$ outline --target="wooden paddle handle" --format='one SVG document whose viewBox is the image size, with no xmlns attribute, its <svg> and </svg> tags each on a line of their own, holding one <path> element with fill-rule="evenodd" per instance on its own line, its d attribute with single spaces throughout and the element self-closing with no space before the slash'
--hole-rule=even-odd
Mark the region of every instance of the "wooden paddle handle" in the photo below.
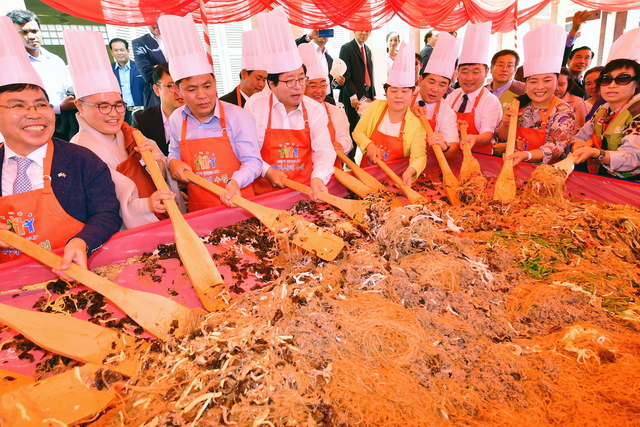
<svg viewBox="0 0 640 427">
<path fill-rule="evenodd" d="M 281 177 L 281 181 L 285 186 L 304 194 L 309 196 L 313 193 L 312 188 L 308 186 L 287 178 Z"/>
<path fill-rule="evenodd" d="M 141 150 L 140 153 L 146 165 L 146 167 L 155 185 L 158 190 L 170 190 L 150 150 Z M 178 215 L 182 216 L 175 200 L 173 199 L 164 199 L 163 202 L 167 210 L 169 217 L 174 218 Z M 140 131 L 136 129 L 132 133 L 135 141 L 138 147 L 145 142 L 145 138 Z"/>
<path fill-rule="evenodd" d="M 209 181 L 190 171 L 186 170 L 184 172 L 187 179 L 193 183 L 200 186 L 209 191 L 219 196 L 221 196 L 229 192 L 220 186 Z M 238 195 L 231 196 L 231 201 L 240 207 L 248 211 L 260 219 L 259 213 L 255 213 L 261 209 L 272 209 L 254 203 Z"/>
<path fill-rule="evenodd" d="M 349 166 L 349 168 L 353 170 L 355 168 L 360 167 L 344 153 L 342 151 L 336 150 L 336 154 L 343 162 Z"/>
<path fill-rule="evenodd" d="M 510 117 L 506 147 L 504 157 L 508 157 L 514 154 L 515 148 L 515 143 L 516 137 L 518 116 L 519 106 L 519 100 L 515 98 L 512 102 L 511 108 L 517 113 Z"/>
<path fill-rule="evenodd" d="M 464 123 L 459 125 L 460 133 L 461 140 L 464 140 L 467 136 L 467 130 L 468 126 L 467 123 Z M 469 144 L 461 144 L 464 156 L 469 158 L 473 156 L 471 149 Z"/>
<path fill-rule="evenodd" d="M 373 189 L 368 186 L 353 176 L 349 174 L 341 169 L 334 166 L 334 175 L 339 182 L 344 186 L 362 198 L 365 198 L 368 194 L 373 193 Z"/>
<path fill-rule="evenodd" d="M 401 187 L 405 187 L 405 185 L 400 177 L 387 165 L 380 158 L 376 158 L 376 163 L 392 180 L 397 185 Z"/>
<path fill-rule="evenodd" d="M 35 243 L 7 230 L 0 230 L 0 240 L 2 240 L 11 246 L 30 256 L 40 262 L 52 268 L 60 269 L 62 257 L 42 247 Z M 85 284 L 103 295 L 117 304 L 120 299 L 114 298 L 114 293 L 119 286 L 96 274 L 72 262 L 70 267 L 63 271 L 66 275 L 81 283 Z"/>
<path fill-rule="evenodd" d="M 441 148 L 438 144 L 435 144 L 430 146 L 433 150 L 437 160 L 441 168 L 441 169 L 451 171 L 443 152 Z M 433 134 L 433 130 L 425 115 L 420 115 L 418 117 L 425 130 L 427 135 Z"/>
</svg>

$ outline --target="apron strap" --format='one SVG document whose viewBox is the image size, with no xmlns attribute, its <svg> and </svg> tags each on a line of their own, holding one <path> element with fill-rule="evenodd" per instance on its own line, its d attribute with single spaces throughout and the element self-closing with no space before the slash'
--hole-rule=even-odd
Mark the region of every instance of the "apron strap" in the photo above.
<svg viewBox="0 0 640 427">
<path fill-rule="evenodd" d="M 271 129 L 271 122 L 273 103 L 273 94 L 272 92 L 269 96 L 269 112 L 267 125 L 266 129 Z M 305 130 L 309 132 L 310 132 L 309 122 L 308 117 L 306 106 L 304 105 L 304 101 L 301 101 L 302 107 L 303 117 L 305 124 Z"/>
<path fill-rule="evenodd" d="M 51 139 L 48 142 L 47 151 L 44 160 L 43 177 L 44 185 L 44 189 L 48 192 L 52 192 L 51 175 L 52 161 L 54 149 L 54 145 Z"/>
<path fill-rule="evenodd" d="M 218 98 L 216 105 L 216 108 L 220 108 L 220 117 L 219 119 L 224 138 L 227 136 L 226 122 L 224 113 L 224 109 Z M 183 120 L 181 132 L 181 136 L 180 140 L 182 141 L 186 139 L 187 121 L 187 117 L 185 113 Z"/>
<path fill-rule="evenodd" d="M 238 106 L 242 107 L 242 102 L 243 98 L 240 91 L 239 84 L 236 88 L 236 94 L 237 98 Z"/>
<path fill-rule="evenodd" d="M 380 116 L 374 128 L 374 130 L 378 130 L 388 109 L 388 105 L 387 103 L 382 111 Z"/>
</svg>

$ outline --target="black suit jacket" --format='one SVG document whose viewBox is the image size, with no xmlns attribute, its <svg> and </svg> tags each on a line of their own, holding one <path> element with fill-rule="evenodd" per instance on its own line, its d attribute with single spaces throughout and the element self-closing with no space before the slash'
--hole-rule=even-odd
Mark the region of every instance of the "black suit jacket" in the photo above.
<svg viewBox="0 0 640 427">
<path fill-rule="evenodd" d="M 219 98 L 221 100 L 230 103 L 234 105 L 238 105 L 238 100 L 236 91 L 239 87 L 235 87 L 232 91 Z M 243 108 L 246 103 L 246 101 L 242 95 L 240 95 L 240 107 Z"/>
<path fill-rule="evenodd" d="M 168 155 L 169 145 L 169 137 L 165 135 L 161 109 L 160 105 L 158 105 L 134 112 L 132 119 L 132 127 L 139 129 L 144 136 L 155 141 L 162 152 L 166 155 Z"/>
<path fill-rule="evenodd" d="M 146 83 L 144 92 L 145 108 L 150 106 L 159 105 L 160 101 L 158 96 L 152 91 L 153 79 L 153 70 L 155 65 L 166 62 L 165 57 L 158 44 L 151 34 L 146 34 L 132 41 L 132 47 L 136 64 Z"/>
<path fill-rule="evenodd" d="M 350 129 L 352 133 L 359 119 L 357 112 L 351 105 L 351 96 L 355 94 L 359 100 L 365 95 L 372 100 L 375 95 L 373 70 L 371 50 L 365 45 L 364 47 L 367 60 L 367 65 L 371 81 L 371 86 L 367 92 L 365 92 L 365 64 L 359 47 L 355 39 L 341 46 L 339 57 L 347 64 L 347 70 L 344 75 L 345 79 L 345 83 L 341 88 L 339 99 L 343 104 L 350 124 Z"/>
<path fill-rule="evenodd" d="M 144 92 L 145 82 L 140 71 L 133 60 L 129 62 L 131 68 L 130 73 L 130 80 L 129 78 L 130 89 L 134 102 L 134 106 L 144 106 Z M 119 67 L 117 61 L 112 64 L 112 69 L 117 79 L 119 84 L 121 84 L 120 79 L 120 75 L 118 69 Z"/>
<path fill-rule="evenodd" d="M 63 209 L 72 217 L 85 224 L 82 230 L 74 236 L 82 239 L 86 242 L 89 254 L 96 250 L 116 232 L 120 229 L 122 222 L 119 214 L 120 204 L 116 196 L 115 187 L 109 169 L 105 163 L 87 148 L 61 140 L 53 138 L 54 150 L 51 173 L 51 181 L 54 194 Z M 4 144 L 0 149 L 0 177 L 2 176 L 2 166 L 5 153 Z M 0 178 L 0 195 L 2 190 Z"/>
</svg>

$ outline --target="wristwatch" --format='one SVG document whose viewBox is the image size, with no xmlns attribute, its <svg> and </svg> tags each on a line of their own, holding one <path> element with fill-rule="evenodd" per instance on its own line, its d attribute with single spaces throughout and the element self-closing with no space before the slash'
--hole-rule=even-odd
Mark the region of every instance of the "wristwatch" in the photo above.
<svg viewBox="0 0 640 427">
<path fill-rule="evenodd" d="M 606 151 L 601 149 L 600 148 L 600 152 L 598 156 L 599 157 L 592 158 L 592 160 L 597 161 L 602 161 L 606 155 Z"/>
</svg>

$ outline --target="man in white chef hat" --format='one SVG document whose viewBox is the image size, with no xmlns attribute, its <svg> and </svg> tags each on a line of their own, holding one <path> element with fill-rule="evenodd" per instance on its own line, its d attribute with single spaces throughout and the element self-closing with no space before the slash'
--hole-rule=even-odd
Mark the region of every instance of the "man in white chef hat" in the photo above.
<svg viewBox="0 0 640 427">
<path fill-rule="evenodd" d="M 240 72 L 240 84 L 230 92 L 225 95 L 220 97 L 220 100 L 231 103 L 238 106 L 243 107 L 248 99 L 254 94 L 262 91 L 265 87 L 267 75 L 262 58 L 263 53 L 259 30 L 256 29 L 243 32 L 242 37 L 242 69 Z"/>
<path fill-rule="evenodd" d="M 263 175 L 254 182 L 254 189 L 257 195 L 273 191 L 276 187 L 283 188 L 280 177 L 286 177 L 304 184 L 310 185 L 313 191 L 311 198 L 316 200 L 318 191 L 327 191 L 326 184 L 331 177 L 336 156 L 329 133 L 327 113 L 321 104 L 304 95 L 308 80 L 288 21 L 282 8 L 275 8 L 272 12 L 258 14 L 259 29 L 262 35 L 266 64 L 268 85 L 272 92 L 250 98 L 244 108 L 255 118 L 263 162 Z"/>
<path fill-rule="evenodd" d="M 261 173 L 262 169 L 254 122 L 251 116 L 241 108 L 218 99 L 213 68 L 206 55 L 191 14 L 184 17 L 167 15 L 160 17 L 158 23 L 162 32 L 171 75 L 184 99 L 185 105 L 175 110 L 169 119 L 171 138 L 169 150 L 169 167 L 172 175 L 177 181 L 188 182 L 183 171 L 188 170 L 228 190 L 228 193 L 219 198 L 208 191 L 193 184 L 188 185 L 189 211 L 204 209 L 223 203 L 228 206 L 235 206 L 229 199 L 237 193 L 246 197 L 254 196 L 251 183 Z"/>
<path fill-rule="evenodd" d="M 499 100 L 483 87 L 489 68 L 489 51 L 491 27 L 491 21 L 479 24 L 469 24 L 465 33 L 458 69 L 458 80 L 460 87 L 447 96 L 446 101 L 458 115 L 458 124 L 466 123 L 468 137 L 460 143 L 471 143 L 473 150 L 480 153 L 492 154 L 492 141 L 494 132 L 499 123 L 502 116 L 502 108 Z"/>
<path fill-rule="evenodd" d="M 429 122 L 434 132 L 427 136 L 427 142 L 431 145 L 437 144 L 441 146 L 443 152 L 448 159 L 453 159 L 459 155 L 459 143 L 456 113 L 451 108 L 442 98 L 449 88 L 455 68 L 455 62 L 459 55 L 461 40 L 448 33 L 442 32 L 439 36 L 437 45 L 433 49 L 429 60 L 418 82 L 419 92 L 412 110 L 416 115 L 426 115 Z"/>
<path fill-rule="evenodd" d="M 10 230 L 48 249 L 64 248 L 62 270 L 66 269 L 72 261 L 86 268 L 87 257 L 119 230 L 121 224 L 115 190 L 106 165 L 89 150 L 52 137 L 55 129 L 55 114 L 41 79 L 25 54 L 22 43 L 10 18 L 3 15 L 0 19 L 0 63 L 12 65 L 0 67 L 0 130 L 6 141 L 0 148 L 0 229 Z M 0 263 L 17 259 L 23 254 L 0 241 Z"/>
<path fill-rule="evenodd" d="M 176 197 L 173 192 L 166 190 L 157 190 L 149 174 L 143 164 L 132 134 L 134 129 L 124 122 L 127 104 L 122 99 L 119 85 L 112 70 L 102 35 L 96 32 L 68 29 L 63 31 L 66 52 L 76 96 L 77 117 L 79 125 L 79 131 L 70 141 L 90 149 L 108 165 L 116 187 L 124 228 L 128 229 L 158 221 L 167 210 L 161 200 Z M 166 159 L 154 141 L 147 139 L 144 145 L 144 149 L 150 149 L 163 174 L 166 174 Z"/>
<path fill-rule="evenodd" d="M 305 95 L 321 104 L 326 110 L 329 122 L 329 131 L 334 148 L 348 154 L 353 147 L 348 120 L 345 111 L 325 101 L 327 94 L 328 81 L 327 74 L 318 57 L 314 44 L 310 43 L 301 43 L 298 47 L 302 61 L 306 68 L 306 73 L 308 80 L 305 90 Z M 337 159 L 336 163 L 341 167 L 341 163 Z"/>
</svg>

